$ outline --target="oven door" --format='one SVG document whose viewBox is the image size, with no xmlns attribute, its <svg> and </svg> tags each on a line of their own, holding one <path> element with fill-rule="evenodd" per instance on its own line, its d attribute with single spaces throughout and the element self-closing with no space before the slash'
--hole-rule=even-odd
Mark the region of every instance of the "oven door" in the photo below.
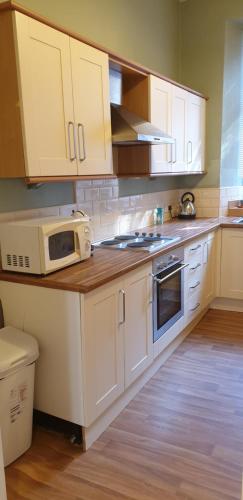
<svg viewBox="0 0 243 500">
<path fill-rule="evenodd" d="M 169 268 L 155 276 L 154 275 L 153 302 L 153 342 L 155 342 L 180 318 L 184 315 L 183 291 L 184 279 L 183 269 L 187 266 L 179 262 Z"/>
</svg>

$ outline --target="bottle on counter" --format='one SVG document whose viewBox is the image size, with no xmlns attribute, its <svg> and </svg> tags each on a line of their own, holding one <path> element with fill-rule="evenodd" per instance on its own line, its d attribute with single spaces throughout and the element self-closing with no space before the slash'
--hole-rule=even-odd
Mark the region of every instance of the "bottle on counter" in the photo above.
<svg viewBox="0 0 243 500">
<path fill-rule="evenodd" d="M 160 207 L 156 207 L 158 208 L 154 209 L 154 223 L 155 225 L 159 225 L 163 224 L 164 220 L 164 208 Z"/>
</svg>

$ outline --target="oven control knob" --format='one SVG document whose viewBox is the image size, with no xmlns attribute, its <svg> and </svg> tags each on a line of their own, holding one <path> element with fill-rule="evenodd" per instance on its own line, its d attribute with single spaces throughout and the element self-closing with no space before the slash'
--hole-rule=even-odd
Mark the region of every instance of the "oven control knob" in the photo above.
<svg viewBox="0 0 243 500">
<path fill-rule="evenodd" d="M 157 237 L 161 237 L 161 233 L 157 233 Z"/>
<path fill-rule="evenodd" d="M 145 237 L 146 237 L 147 233 L 146 232 L 142 232 L 142 236 Z"/>
<path fill-rule="evenodd" d="M 136 238 L 137 237 L 139 236 L 139 232 L 136 231 L 135 234 Z"/>
<path fill-rule="evenodd" d="M 149 236 L 152 237 L 154 236 L 154 233 L 149 233 Z"/>
</svg>

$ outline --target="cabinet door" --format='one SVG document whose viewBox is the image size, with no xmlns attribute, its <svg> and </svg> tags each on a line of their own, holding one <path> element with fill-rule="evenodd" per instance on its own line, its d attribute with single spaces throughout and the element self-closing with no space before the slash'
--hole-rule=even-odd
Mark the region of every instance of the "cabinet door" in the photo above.
<svg viewBox="0 0 243 500">
<path fill-rule="evenodd" d="M 187 164 L 187 170 L 191 172 L 204 172 L 204 155 L 205 133 L 205 99 L 201 98 L 198 96 L 188 93 L 187 127 L 187 142 L 186 146 Z"/>
<path fill-rule="evenodd" d="M 127 387 L 150 365 L 153 359 L 153 345 L 152 322 L 152 289 L 151 266 L 149 265 L 137 271 L 130 273 L 124 283 L 125 297 L 125 322 L 124 326 L 125 332 L 125 387 Z"/>
<path fill-rule="evenodd" d="M 77 163 L 75 158 L 74 135 L 74 121 L 69 41 L 68 36 L 16 11 L 14 15 L 17 41 L 17 49 L 19 73 L 19 83 L 21 91 L 21 103 L 25 145 L 26 175 L 33 176 L 77 175 Z"/>
<path fill-rule="evenodd" d="M 172 84 L 161 79 L 151 75 L 150 78 L 150 120 L 152 124 L 160 129 L 171 136 L 171 123 L 172 101 Z M 164 144 L 158 146 L 156 145 L 151 147 L 151 173 L 171 173 L 172 169 L 172 144 Z"/>
<path fill-rule="evenodd" d="M 221 264 L 221 296 L 223 297 L 235 299 L 243 299 L 243 263 L 242 259 L 243 251 L 243 233 L 242 229 L 223 229 L 222 232 Z"/>
<path fill-rule="evenodd" d="M 216 245 L 217 239 L 216 234 L 211 234 L 213 235 L 209 235 L 203 245 L 203 260 L 202 283 L 202 297 L 203 307 L 207 307 L 211 303 L 215 296 L 216 290 L 215 292 L 216 284 Z"/>
<path fill-rule="evenodd" d="M 70 39 L 72 68 L 73 89 L 75 120 L 77 128 L 78 175 L 107 174 L 112 174 L 111 137 L 111 126 L 110 113 L 109 88 L 108 55 L 74 39 Z"/>
<path fill-rule="evenodd" d="M 85 426 L 89 426 L 103 411 L 107 409 L 124 390 L 124 362 L 123 329 L 122 287 L 117 284 L 107 285 L 84 296 L 81 313 L 84 378 L 84 388 Z"/>
<path fill-rule="evenodd" d="M 173 85 L 172 104 L 172 135 L 175 140 L 172 150 L 173 150 L 172 161 L 172 173 L 183 172 L 187 170 L 186 145 L 186 120 L 187 108 L 188 92 L 181 88 L 177 87 Z"/>
</svg>

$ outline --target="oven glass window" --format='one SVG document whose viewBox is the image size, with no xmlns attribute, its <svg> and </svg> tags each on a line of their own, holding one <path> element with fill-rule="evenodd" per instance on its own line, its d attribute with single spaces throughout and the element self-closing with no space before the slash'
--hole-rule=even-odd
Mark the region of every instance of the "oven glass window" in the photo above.
<svg viewBox="0 0 243 500">
<path fill-rule="evenodd" d="M 51 261 L 61 259 L 67 256 L 72 254 L 75 250 L 74 231 L 64 231 L 53 235 L 49 237 L 49 257 Z"/>
<path fill-rule="evenodd" d="M 171 277 L 166 280 L 162 283 L 157 285 L 157 328 L 158 330 L 164 325 L 179 312 L 181 311 L 182 304 L 181 303 L 181 272 L 178 272 Z M 170 269 L 170 273 L 171 272 L 177 269 L 181 264 L 178 265 Z M 164 277 L 163 272 L 157 277 L 160 279 Z"/>
</svg>

